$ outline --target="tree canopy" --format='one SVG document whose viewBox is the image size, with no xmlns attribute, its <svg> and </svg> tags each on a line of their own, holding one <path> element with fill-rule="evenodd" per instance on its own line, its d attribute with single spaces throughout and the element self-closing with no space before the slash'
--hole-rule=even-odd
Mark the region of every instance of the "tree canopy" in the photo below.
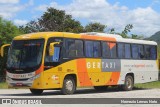
<svg viewBox="0 0 160 107">
<path fill-rule="evenodd" d="M 88 32 L 104 32 L 104 30 L 106 27 L 106 26 L 100 23 L 90 23 L 88 24 L 84 27 L 82 26 L 80 22 L 72 18 L 72 16 L 65 13 L 66 12 L 62 10 L 58 10 L 54 8 L 50 7 L 50 9 L 49 7 L 45 13 L 44 11 L 44 13 L 41 17 L 36 20 L 38 21 L 31 21 L 25 25 L 19 27 L 19 29 L 25 33 L 39 32 L 48 31 L 52 31 L 69 32 L 75 33 Z"/>
<path fill-rule="evenodd" d="M 87 25 L 85 27 L 84 31 L 87 32 L 106 32 L 104 31 L 106 27 L 106 26 L 100 23 L 94 22 L 96 23 L 90 23 Z"/>
<path fill-rule="evenodd" d="M 25 33 L 37 32 L 48 31 L 53 31 L 68 32 L 72 32 L 76 33 L 83 32 L 83 27 L 80 22 L 75 20 L 76 19 L 73 19 L 71 15 L 67 15 L 64 10 L 59 10 L 52 8 L 48 8 L 46 12 L 44 12 L 44 13 L 40 18 L 39 17 L 37 21 L 31 21 L 24 26 L 20 26 L 20 30 L 21 30 Z"/>
<path fill-rule="evenodd" d="M 120 34 L 123 38 L 128 38 L 137 39 L 141 39 L 145 38 L 141 35 L 131 34 L 129 37 L 128 35 L 130 34 L 127 34 L 131 32 L 131 29 L 133 29 L 133 25 L 131 24 L 127 24 L 129 25 L 126 25 L 124 29 Z"/>
<path fill-rule="evenodd" d="M 10 42 L 12 41 L 13 37 L 14 37 L 21 34 L 21 33 L 18 28 L 19 27 L 15 26 L 11 21 L 4 20 L 1 16 L 0 18 L 0 38 L 1 44 L 11 43 Z"/>
</svg>

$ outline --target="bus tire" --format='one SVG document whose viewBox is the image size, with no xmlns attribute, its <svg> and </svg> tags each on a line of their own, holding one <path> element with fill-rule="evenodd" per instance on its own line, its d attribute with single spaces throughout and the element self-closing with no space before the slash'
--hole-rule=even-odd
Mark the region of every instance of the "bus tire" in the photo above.
<svg viewBox="0 0 160 107">
<path fill-rule="evenodd" d="M 31 93 L 34 95 L 41 95 L 43 92 L 43 90 L 41 89 L 30 89 Z"/>
<path fill-rule="evenodd" d="M 108 86 L 94 86 L 94 89 L 98 91 L 104 91 L 108 89 Z"/>
<path fill-rule="evenodd" d="M 76 88 L 75 80 L 72 76 L 69 76 L 65 77 L 65 78 L 63 82 L 63 86 L 61 90 L 62 94 L 67 95 L 73 94 L 75 92 Z"/>
<path fill-rule="evenodd" d="M 125 83 L 126 84 L 122 85 L 122 89 L 125 91 L 131 91 L 133 89 L 134 85 L 133 77 L 129 75 L 127 75 L 125 79 Z"/>
</svg>

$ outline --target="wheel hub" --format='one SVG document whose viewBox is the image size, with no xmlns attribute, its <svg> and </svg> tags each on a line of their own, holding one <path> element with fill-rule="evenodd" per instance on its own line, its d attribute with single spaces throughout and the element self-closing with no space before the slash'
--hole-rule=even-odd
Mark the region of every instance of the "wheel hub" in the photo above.
<svg viewBox="0 0 160 107">
<path fill-rule="evenodd" d="M 72 91 L 73 87 L 73 84 L 71 80 L 68 80 L 66 83 L 66 89 L 70 91 Z"/>
<path fill-rule="evenodd" d="M 128 88 L 130 89 L 132 87 L 132 83 L 131 79 L 128 78 L 126 82 Z"/>
</svg>

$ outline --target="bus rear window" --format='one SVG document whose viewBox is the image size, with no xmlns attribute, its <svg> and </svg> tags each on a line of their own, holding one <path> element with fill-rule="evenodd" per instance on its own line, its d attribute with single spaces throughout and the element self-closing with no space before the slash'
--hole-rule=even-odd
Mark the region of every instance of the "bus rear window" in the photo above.
<svg viewBox="0 0 160 107">
<path fill-rule="evenodd" d="M 157 57 L 157 51 L 156 46 L 146 45 L 144 46 L 145 52 L 145 57 L 146 59 L 150 59 L 155 60 Z"/>
</svg>

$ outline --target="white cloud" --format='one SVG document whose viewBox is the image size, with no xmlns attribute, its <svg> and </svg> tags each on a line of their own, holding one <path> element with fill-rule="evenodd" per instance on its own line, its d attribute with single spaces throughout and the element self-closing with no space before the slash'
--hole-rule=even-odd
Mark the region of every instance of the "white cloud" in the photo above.
<svg viewBox="0 0 160 107">
<path fill-rule="evenodd" d="M 139 34 L 143 34 L 147 36 L 149 36 L 153 34 L 158 31 L 160 31 L 160 23 L 159 18 L 160 20 L 160 14 L 159 14 L 152 9 L 151 7 L 146 7 L 148 8 L 138 8 L 134 10 L 132 10 L 130 15 L 129 16 L 127 21 L 129 22 L 130 21 L 134 26 L 133 32 L 138 32 Z"/>
<path fill-rule="evenodd" d="M 24 3 L 24 7 L 33 6 L 34 4 L 34 0 L 29 0 L 25 5 Z"/>
<path fill-rule="evenodd" d="M 16 12 L 20 11 L 20 9 L 21 11 L 23 7 L 21 6 L 16 6 L 9 4 L 5 4 L 7 5 L 0 5 L 0 16 L 1 16 L 6 19 L 8 19 L 14 16 Z"/>
<path fill-rule="evenodd" d="M 48 5 L 44 4 L 43 5 L 39 5 L 39 6 L 35 8 L 35 10 L 40 11 L 47 11 L 45 10 L 49 7 L 52 7 L 60 9 L 64 9 L 63 6 L 59 6 L 56 2 L 52 2 Z"/>
<path fill-rule="evenodd" d="M 34 0 L 29 0 L 28 5 L 34 5 Z"/>
<path fill-rule="evenodd" d="M 142 34 L 145 36 L 149 36 L 160 30 L 160 23 L 159 18 L 160 20 L 160 14 L 158 13 L 150 7 L 131 9 L 133 10 L 130 9 L 126 6 L 120 6 L 118 2 L 112 5 L 110 4 L 105 0 L 73 0 L 72 3 L 71 3 L 67 5 L 59 5 L 55 2 L 50 3 L 50 5 L 42 5 L 36 8 L 36 10 L 38 10 L 45 11 L 47 7 L 52 7 L 65 10 L 68 14 L 71 14 L 74 18 L 83 19 L 89 20 L 90 22 L 94 21 L 99 22 L 105 24 L 109 27 L 111 28 L 113 27 L 118 31 L 122 31 L 127 24 L 133 24 L 134 28 L 133 28 L 131 33 Z"/>
<path fill-rule="evenodd" d="M 24 25 L 28 23 L 28 21 L 26 20 L 15 19 L 14 22 L 16 25 L 21 26 L 19 25 Z"/>
<path fill-rule="evenodd" d="M 41 5 L 37 7 L 34 9 L 40 11 L 45 11 L 47 9 L 48 5 Z"/>
<path fill-rule="evenodd" d="M 14 4 L 19 3 L 19 0 L 0 0 L 0 5 L 1 3 L 4 4 Z"/>
<path fill-rule="evenodd" d="M 160 1 L 160 0 L 153 0 L 151 4 L 149 5 L 152 7 L 156 5 L 159 5 Z"/>
<path fill-rule="evenodd" d="M 33 0 L 29 0 L 27 3 L 23 4 L 19 4 L 18 5 L 19 0 L 0 0 L 0 16 L 1 16 L 6 19 L 10 19 L 14 17 L 17 13 L 18 12 L 23 10 L 28 7 L 33 5 L 34 4 Z M 17 4 L 15 4 L 16 2 Z"/>
</svg>

